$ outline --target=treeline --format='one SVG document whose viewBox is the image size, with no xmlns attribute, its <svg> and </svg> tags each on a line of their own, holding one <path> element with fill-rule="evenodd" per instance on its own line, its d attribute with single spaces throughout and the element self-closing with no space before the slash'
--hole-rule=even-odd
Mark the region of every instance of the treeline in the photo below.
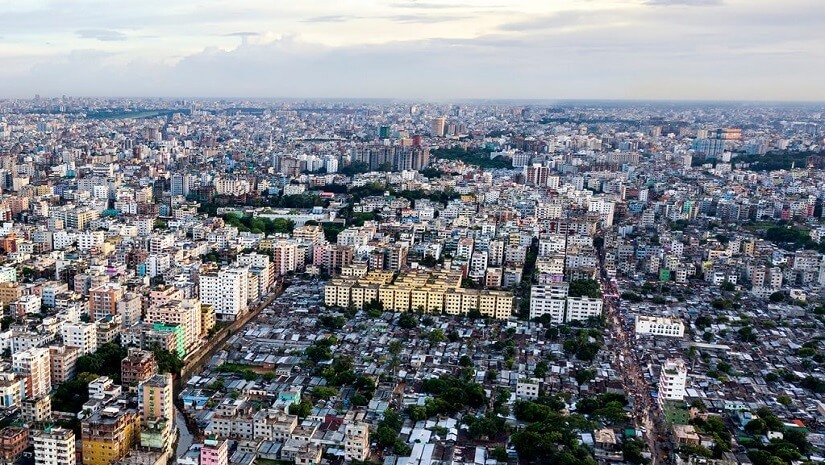
<svg viewBox="0 0 825 465">
<path fill-rule="evenodd" d="M 821 253 L 825 253 L 825 242 L 817 243 L 810 238 L 810 233 L 806 230 L 794 227 L 780 225 L 768 228 L 765 232 L 765 236 L 766 240 L 770 241 L 785 249 L 790 250 L 810 249 L 815 250 Z"/>
<path fill-rule="evenodd" d="M 358 202 L 364 198 L 374 196 L 381 196 L 386 193 L 392 196 L 408 199 L 413 202 L 420 199 L 427 199 L 445 204 L 449 201 L 460 197 L 460 194 L 450 189 L 442 191 L 427 192 L 420 190 L 409 190 L 397 191 L 379 183 L 374 182 L 365 185 L 351 188 L 345 191 L 350 195 L 354 202 Z M 336 187 L 332 187 L 331 191 L 336 192 L 340 190 Z M 329 185 L 323 188 L 327 191 L 329 187 L 338 185 Z"/>
<path fill-rule="evenodd" d="M 295 227 L 295 222 L 289 219 L 279 218 L 271 219 L 260 217 L 254 217 L 250 215 L 243 215 L 236 213 L 230 213 L 222 216 L 227 225 L 235 227 L 241 232 L 250 232 L 254 234 L 274 234 L 278 233 L 291 234 Z"/>
<path fill-rule="evenodd" d="M 248 195 L 236 197 L 232 196 L 217 196 L 213 198 L 211 202 L 202 201 L 197 211 L 206 214 L 210 216 L 217 216 L 217 209 L 223 207 L 268 207 L 275 208 L 308 209 L 317 206 L 327 206 L 329 202 L 316 195 L 305 193 L 293 195 L 252 196 Z M 190 200 L 197 201 L 194 197 Z"/>
<path fill-rule="evenodd" d="M 452 160 L 458 160 L 470 165 L 474 165 L 484 169 L 512 169 L 512 159 L 504 156 L 499 156 L 493 159 L 489 158 L 493 150 L 476 148 L 466 150 L 462 148 L 455 147 L 451 148 L 441 148 L 430 151 L 432 157 L 441 159 Z"/>
<path fill-rule="evenodd" d="M 764 171 L 789 170 L 793 167 L 798 168 L 805 168 L 807 164 L 807 157 L 815 155 L 822 155 L 822 153 L 806 152 L 770 152 L 765 155 L 740 155 L 730 161 L 733 164 L 746 163 L 750 165 L 746 169 L 753 171 Z"/>
</svg>

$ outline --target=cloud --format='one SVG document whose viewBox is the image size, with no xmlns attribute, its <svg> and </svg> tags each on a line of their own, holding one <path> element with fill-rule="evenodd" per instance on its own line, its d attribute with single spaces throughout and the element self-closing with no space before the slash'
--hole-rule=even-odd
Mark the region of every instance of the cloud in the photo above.
<svg viewBox="0 0 825 465">
<path fill-rule="evenodd" d="M 583 22 L 584 20 L 592 22 L 602 13 L 598 12 L 587 12 L 576 10 L 558 12 L 551 15 L 534 18 L 527 20 L 503 24 L 498 29 L 505 31 L 519 32 L 523 31 L 544 30 L 561 27 L 568 27 Z"/>
<path fill-rule="evenodd" d="M 724 4 L 723 0 L 648 0 L 646 4 L 654 6 L 720 6 Z"/>
<path fill-rule="evenodd" d="M 256 37 L 261 35 L 260 33 L 256 32 L 246 32 L 243 31 L 239 32 L 235 32 L 224 34 L 224 36 L 231 37 Z"/>
<path fill-rule="evenodd" d="M 415 0 L 411 0 L 407 2 L 399 2 L 388 5 L 393 8 L 420 9 L 424 10 L 428 9 L 431 10 L 454 9 L 462 9 L 473 8 L 477 6 L 472 4 L 456 3 L 451 4 L 437 3 L 419 2 Z"/>
<path fill-rule="evenodd" d="M 475 6 L 459 12 L 460 4 L 403 2 L 395 8 L 352 9 L 341 14 L 315 6 L 268 22 L 271 17 L 249 10 L 232 12 L 184 11 L 177 16 L 126 18 L 126 11 L 112 8 L 119 17 L 103 16 L 87 20 L 78 16 L 70 29 L 48 17 L 31 32 L 22 32 L 25 27 L 0 14 L 0 29 L 8 42 L 28 34 L 59 45 L 52 47 L 16 47 L 2 59 L 5 73 L 0 73 L 0 87 L 8 97 L 33 95 L 206 97 L 210 96 L 445 99 L 486 98 L 612 98 L 825 100 L 825 89 L 817 78 L 825 73 L 825 29 L 813 27 L 825 14 L 819 0 L 786 0 L 780 5 L 766 0 L 756 5 L 728 1 L 719 8 L 698 8 L 703 2 L 683 0 L 631 0 L 618 5 L 607 0 L 589 0 L 587 11 L 554 10 L 552 2 L 542 11 L 486 15 Z M 424 27 L 403 27 L 417 32 L 408 40 L 376 43 L 372 27 L 390 29 L 427 22 L 440 24 Z M 337 42 L 328 38 L 344 29 L 339 23 L 351 20 L 364 22 L 346 26 L 348 40 Z M 104 44 L 79 40 L 72 36 L 108 41 L 128 38 L 128 42 Z M 77 47 L 106 49 L 111 55 L 96 55 L 94 50 L 72 51 Z M 144 40 L 150 33 L 160 37 L 155 41 Z M 464 18 L 469 14 L 474 20 L 449 22 Z M 678 4 L 697 7 L 664 7 Z M 241 37 L 235 45 L 230 37 Z"/>
<path fill-rule="evenodd" d="M 392 15 L 383 17 L 380 19 L 384 19 L 399 23 L 412 24 L 430 24 L 454 21 L 468 19 L 468 16 L 442 16 L 420 15 Z"/>
<path fill-rule="evenodd" d="M 106 29 L 85 29 L 76 31 L 77 36 L 84 39 L 93 39 L 105 42 L 109 42 L 122 41 L 127 39 L 126 35 L 118 31 Z"/>
<path fill-rule="evenodd" d="M 318 16 L 312 17 L 302 20 L 302 22 L 307 23 L 337 23 L 344 22 L 352 20 L 360 19 L 362 18 L 358 16 L 348 15 L 324 15 L 322 16 Z"/>
</svg>

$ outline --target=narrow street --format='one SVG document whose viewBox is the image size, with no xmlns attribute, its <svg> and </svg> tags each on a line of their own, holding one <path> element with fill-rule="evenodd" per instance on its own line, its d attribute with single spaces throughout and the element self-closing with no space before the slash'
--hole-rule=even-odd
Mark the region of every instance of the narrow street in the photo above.
<svg viewBox="0 0 825 465">
<path fill-rule="evenodd" d="M 613 366 L 617 368 L 627 394 L 633 397 L 633 416 L 637 431 L 641 431 L 651 456 L 650 465 L 668 464 L 668 456 L 661 448 L 662 444 L 658 439 L 666 436 L 666 432 L 661 422 L 655 421 L 655 416 L 659 415 L 659 406 L 653 399 L 641 368 L 638 354 L 636 350 L 634 331 L 626 326 L 625 318 L 621 311 L 619 292 L 614 282 L 607 277 L 607 271 L 604 265 L 603 255 L 599 254 L 600 261 L 602 290 L 604 295 L 604 316 L 613 337 L 612 343 L 609 347 L 613 361 Z"/>
</svg>

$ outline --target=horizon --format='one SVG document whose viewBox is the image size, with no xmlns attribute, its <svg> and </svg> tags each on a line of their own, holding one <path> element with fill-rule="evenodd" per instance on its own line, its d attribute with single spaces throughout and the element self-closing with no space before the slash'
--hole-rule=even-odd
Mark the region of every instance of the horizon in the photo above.
<svg viewBox="0 0 825 465">
<path fill-rule="evenodd" d="M 258 97 L 242 96 L 135 96 L 123 95 L 119 96 L 95 95 L 47 95 L 35 94 L 34 96 L 20 97 L 10 97 L 0 96 L 0 102 L 9 101 L 32 101 L 41 100 L 46 101 L 66 99 L 71 100 L 105 100 L 174 101 L 178 100 L 193 101 L 209 101 L 279 103 L 317 102 L 324 103 L 381 103 L 404 104 L 430 104 L 434 105 L 451 104 L 508 104 L 519 105 L 592 104 L 596 103 L 609 104 L 642 104 L 665 105 L 669 104 L 686 105 L 789 105 L 825 105 L 825 100 L 756 100 L 748 99 L 730 100 L 662 98 L 658 99 L 606 98 L 532 98 L 504 97 L 496 98 L 472 97 L 448 99 L 426 99 L 387 97 Z"/>
</svg>

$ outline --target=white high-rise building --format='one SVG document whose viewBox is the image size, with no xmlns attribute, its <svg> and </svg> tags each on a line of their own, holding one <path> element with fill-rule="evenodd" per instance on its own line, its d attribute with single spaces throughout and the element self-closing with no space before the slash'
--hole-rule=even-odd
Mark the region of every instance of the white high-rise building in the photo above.
<svg viewBox="0 0 825 465">
<path fill-rule="evenodd" d="M 327 173 L 337 173 L 339 164 L 337 157 L 331 156 L 324 156 L 324 167 Z"/>
<path fill-rule="evenodd" d="M 530 297 L 530 317 L 531 319 L 540 317 L 545 314 L 550 315 L 550 319 L 553 324 L 563 324 L 565 320 L 565 310 L 569 287 L 569 283 L 552 284 L 532 286 Z"/>
<path fill-rule="evenodd" d="M 662 365 L 659 384 L 660 384 L 659 395 L 660 399 L 669 400 L 683 400 L 686 395 L 687 367 L 684 361 L 680 359 L 669 359 Z"/>
<path fill-rule="evenodd" d="M 345 429 L 345 459 L 351 460 L 365 461 L 368 457 L 370 452 L 369 427 L 364 424 L 358 424 L 348 423 Z"/>
<path fill-rule="evenodd" d="M 24 376 L 26 380 L 26 398 L 38 398 L 49 394 L 52 386 L 51 381 L 51 367 L 50 352 L 48 348 L 42 348 L 38 347 L 14 353 L 12 357 L 12 361 L 13 371 L 17 374 Z"/>
<path fill-rule="evenodd" d="M 33 437 L 35 461 L 35 465 L 76 465 L 76 457 L 75 436 L 72 430 L 60 427 L 52 427 L 45 430 L 37 430 L 32 432 Z"/>
<path fill-rule="evenodd" d="M 603 305 L 603 300 L 600 298 L 578 297 L 567 297 L 567 301 L 566 322 L 577 321 L 583 321 L 592 318 L 597 318 L 602 315 Z"/>
<path fill-rule="evenodd" d="M 239 267 L 229 267 L 216 272 L 205 273 L 200 276 L 200 299 L 203 304 L 212 305 L 215 311 L 217 319 L 221 321 L 233 321 L 248 310 L 248 267 L 237 266 Z"/>
<path fill-rule="evenodd" d="M 588 210 L 591 212 L 595 212 L 599 213 L 603 226 L 608 227 L 613 225 L 613 219 L 615 207 L 615 203 L 601 199 L 594 199 L 590 201 Z"/>
<path fill-rule="evenodd" d="M 483 277 L 486 271 L 487 267 L 488 259 L 488 255 L 487 251 L 476 250 L 473 253 L 470 264 L 469 277 L 479 279 Z"/>
<path fill-rule="evenodd" d="M 74 347 L 79 349 L 81 355 L 91 354 L 97 350 L 97 326 L 93 323 L 88 323 L 78 322 L 76 323 L 64 323 L 62 332 L 63 342 L 65 346 Z"/>
<path fill-rule="evenodd" d="M 242 266 L 246 266 L 250 267 L 250 271 L 259 277 L 257 293 L 261 295 L 267 294 L 274 280 L 274 278 L 269 255 L 254 253 L 242 254 L 238 256 L 238 264 Z M 274 273 L 278 273 L 276 264 Z M 275 254 L 277 258 L 277 251 Z"/>
</svg>

